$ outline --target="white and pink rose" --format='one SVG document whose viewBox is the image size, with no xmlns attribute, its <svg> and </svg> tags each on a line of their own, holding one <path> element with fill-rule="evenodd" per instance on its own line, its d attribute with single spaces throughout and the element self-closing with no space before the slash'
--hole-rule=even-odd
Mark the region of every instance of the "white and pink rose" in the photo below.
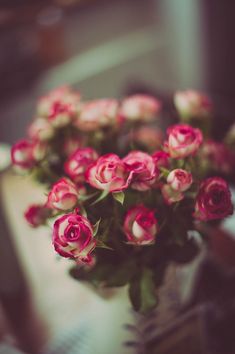
<svg viewBox="0 0 235 354">
<path fill-rule="evenodd" d="M 167 151 L 172 158 L 183 158 L 194 155 L 198 150 L 203 140 L 202 134 L 200 130 L 196 128 L 191 127 L 190 125 L 184 124 L 180 124 L 169 127 L 167 131 L 168 136 L 168 140 L 166 144 Z"/>
<path fill-rule="evenodd" d="M 28 170 L 32 168 L 36 165 L 36 163 L 40 161 L 45 157 L 46 153 L 47 146 L 43 143 L 37 141 L 31 142 L 27 140 L 24 139 L 19 141 L 14 145 L 13 146 L 11 150 L 11 158 L 13 166 L 23 170 Z"/>
<path fill-rule="evenodd" d="M 44 224 L 51 213 L 50 209 L 46 208 L 44 204 L 33 204 L 28 207 L 24 214 L 24 216 L 29 225 L 34 228 L 38 227 Z"/>
<path fill-rule="evenodd" d="M 109 126 L 115 126 L 119 123 L 118 112 L 118 101 L 114 99 L 101 99 L 87 102 L 82 105 L 80 114 L 76 120 L 75 124 L 80 130 L 85 132 L 94 131 L 101 128 Z"/>
<path fill-rule="evenodd" d="M 92 263 L 92 257 L 91 252 L 95 249 L 96 245 L 96 241 L 93 234 L 93 228 L 91 224 L 87 218 L 83 216 L 74 213 L 70 213 L 62 216 L 57 219 L 54 224 L 53 233 L 53 244 L 56 252 L 62 256 L 62 257 L 74 259 L 79 263 Z"/>
<path fill-rule="evenodd" d="M 124 223 L 124 231 L 129 243 L 136 245 L 146 245 L 151 244 L 155 242 L 156 235 L 158 231 L 158 222 L 154 214 L 154 210 L 149 209 L 142 205 L 137 205 L 129 210 L 126 215 Z"/>
<path fill-rule="evenodd" d="M 80 148 L 75 151 L 68 159 L 65 163 L 64 168 L 65 171 L 68 176 L 73 180 L 77 182 L 83 182 L 85 179 L 85 175 L 89 167 L 98 159 L 98 155 L 96 151 L 94 149 L 87 147 L 89 148 Z"/>
<path fill-rule="evenodd" d="M 52 125 L 57 128 L 63 127 L 72 122 L 78 113 L 80 109 L 80 94 L 71 90 L 68 86 L 64 86 L 56 89 L 52 91 L 46 96 L 42 97 L 39 101 L 37 109 L 38 111 L 38 115 L 47 118 Z"/>
<path fill-rule="evenodd" d="M 124 117 L 125 120 L 134 122 L 139 121 L 141 121 L 146 122 L 151 121 L 156 117 L 160 110 L 161 106 L 161 104 L 159 100 L 149 95 L 140 94 L 136 94 L 136 95 L 131 96 L 123 100 L 120 110 L 120 115 Z"/>
<path fill-rule="evenodd" d="M 172 170 L 167 177 L 167 181 L 168 185 L 170 185 L 172 189 L 179 192 L 183 192 L 190 188 L 191 185 L 193 181 L 192 174 L 189 172 L 185 170 L 181 169 L 174 169 L 176 170 Z"/>
<path fill-rule="evenodd" d="M 94 165 L 89 168 L 86 174 L 86 181 L 93 187 L 97 189 L 104 190 L 110 192 L 118 192 L 124 190 L 128 187 L 130 182 L 129 177 L 130 173 L 128 172 L 126 167 L 123 161 L 117 155 L 113 154 L 107 154 L 102 156 L 98 159 Z"/>
<path fill-rule="evenodd" d="M 179 114 L 184 121 L 188 121 L 191 118 L 205 118 L 210 116 L 212 111 L 212 104 L 208 96 L 197 91 L 193 90 L 187 90 L 185 91 L 180 91 L 176 92 L 174 96 L 174 100 L 175 106 Z"/>
<path fill-rule="evenodd" d="M 132 188 L 140 191 L 144 191 L 149 190 L 156 180 L 157 175 L 158 175 L 156 167 L 153 158 L 148 154 L 144 152 L 140 151 L 132 151 L 123 159 L 126 169 L 130 173 L 131 185 Z"/>
<path fill-rule="evenodd" d="M 47 203 L 47 207 L 56 210 L 62 211 L 66 211 L 71 209 L 75 207 L 78 201 L 80 196 L 85 194 L 85 190 L 84 186 L 78 186 L 73 183 L 73 182 L 66 178 L 63 178 L 54 184 L 51 190 L 48 195 Z"/>
</svg>

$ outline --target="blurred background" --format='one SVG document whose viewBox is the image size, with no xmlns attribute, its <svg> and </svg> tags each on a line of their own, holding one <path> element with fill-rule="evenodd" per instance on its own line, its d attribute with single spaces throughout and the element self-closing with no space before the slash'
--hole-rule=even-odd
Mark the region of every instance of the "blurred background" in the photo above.
<svg viewBox="0 0 235 354">
<path fill-rule="evenodd" d="M 0 141 L 12 142 L 24 135 L 25 127 L 33 115 L 36 98 L 50 89 L 62 84 L 71 84 L 80 89 L 86 98 L 120 96 L 133 91 L 152 91 L 167 95 L 176 89 L 195 88 L 206 92 L 212 96 L 218 116 L 223 116 L 224 130 L 234 118 L 235 72 L 235 49 L 233 37 L 235 6 L 232 2 L 193 0 L 115 0 L 5 0 L 0 0 L 0 13 Z"/>
<path fill-rule="evenodd" d="M 212 98 L 216 115 L 214 129 L 215 136 L 222 137 L 228 128 L 235 120 L 235 56 L 234 33 L 235 2 L 217 0 L 211 1 L 195 0 L 19 0 L 0 0 L 0 142 L 10 144 L 25 136 L 25 131 L 34 114 L 37 98 L 59 85 L 69 84 L 80 90 L 84 98 L 114 97 L 118 98 L 136 92 L 150 92 L 168 102 L 175 90 L 192 88 L 205 92 Z M 30 353 L 37 352 L 39 348 L 56 334 L 73 322 L 84 306 L 90 306 L 91 300 L 84 290 L 78 290 L 78 284 L 66 276 L 63 262 L 58 264 L 52 257 L 49 239 L 43 238 L 43 230 L 28 238 L 29 228 L 25 225 L 22 215 L 27 205 L 40 199 L 41 192 L 28 182 L 16 181 L 13 176 L 1 177 L 1 194 L 4 206 L 0 213 L 1 236 L 0 241 L 1 254 L 0 261 L 0 335 L 10 325 L 25 349 Z M 102 319 L 104 308 L 99 301 L 101 308 L 98 317 Z M 234 259 L 234 246 L 232 242 L 230 257 Z M 61 286 L 68 290 L 61 293 Z M 106 354 L 101 348 L 97 353 Z M 61 304 L 62 311 L 57 312 Z M 50 353 L 61 353 L 59 350 Z"/>
</svg>

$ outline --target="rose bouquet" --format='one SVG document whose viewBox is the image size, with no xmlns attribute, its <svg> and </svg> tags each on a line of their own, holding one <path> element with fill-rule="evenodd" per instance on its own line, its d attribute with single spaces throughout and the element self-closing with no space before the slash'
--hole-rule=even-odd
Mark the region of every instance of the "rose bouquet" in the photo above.
<svg viewBox="0 0 235 354">
<path fill-rule="evenodd" d="M 157 99 L 147 95 L 134 95 L 120 101 L 113 99 L 103 99 L 85 102 L 81 98 L 80 94 L 67 87 L 62 87 L 51 92 L 39 100 L 35 119 L 29 127 L 27 139 L 21 140 L 12 147 L 12 162 L 15 168 L 22 173 L 29 173 L 47 188 L 48 192 L 44 205 L 31 205 L 25 213 L 25 218 L 33 228 L 53 222 L 52 244 L 58 255 L 70 259 L 72 264 L 71 275 L 77 279 L 87 281 L 96 287 L 112 287 L 128 285 L 130 299 L 136 311 L 147 312 L 157 305 L 157 288 L 162 284 L 167 266 L 173 261 L 189 261 L 197 252 L 197 245 L 193 236 L 203 222 L 215 223 L 233 213 L 233 209 L 229 187 L 219 168 L 224 165 L 225 173 L 234 161 L 233 155 L 227 154 L 211 140 L 203 138 L 203 130 L 196 127 L 194 122 L 206 122 L 207 128 L 211 115 L 211 105 L 208 99 L 196 92 L 176 93 L 175 102 L 180 117 L 183 121 L 168 128 L 166 134 L 159 128 L 158 124 L 162 103 Z M 220 157 L 213 151 L 221 151 Z M 227 166 L 224 157 L 228 155 Z M 214 176 L 215 170 L 219 175 Z"/>
</svg>

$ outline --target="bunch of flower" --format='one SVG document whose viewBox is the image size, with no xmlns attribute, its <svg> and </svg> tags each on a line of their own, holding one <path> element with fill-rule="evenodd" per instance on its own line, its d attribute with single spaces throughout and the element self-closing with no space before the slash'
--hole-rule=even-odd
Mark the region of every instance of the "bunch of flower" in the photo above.
<svg viewBox="0 0 235 354">
<path fill-rule="evenodd" d="M 18 170 L 29 173 L 48 188 L 48 194 L 45 203 L 41 205 L 31 205 L 24 216 L 33 228 L 47 223 L 49 219 L 54 220 L 52 240 L 55 251 L 61 256 L 72 260 L 74 264 L 71 273 L 75 278 L 91 282 L 95 286 L 122 286 L 128 284 L 131 302 L 136 310 L 147 311 L 157 305 L 156 288 L 161 285 L 165 270 L 171 261 L 188 261 L 196 254 L 197 248 L 191 231 L 197 230 L 200 223 L 216 221 L 234 213 L 228 183 L 220 176 L 210 176 L 210 166 L 201 168 L 202 155 L 207 155 L 208 143 L 204 141 L 201 130 L 183 122 L 169 127 L 165 135 L 157 125 L 162 105 L 157 98 L 145 95 L 134 95 L 121 101 L 113 99 L 103 99 L 87 102 L 82 101 L 80 94 L 65 87 L 53 91 L 39 101 L 36 117 L 28 130 L 28 138 L 16 143 L 12 149 L 12 163 Z M 190 93 L 188 102 L 177 97 L 177 109 L 189 117 L 191 113 L 203 118 L 211 107 L 205 99 L 197 99 Z M 211 159 L 208 154 L 208 164 Z"/>
</svg>

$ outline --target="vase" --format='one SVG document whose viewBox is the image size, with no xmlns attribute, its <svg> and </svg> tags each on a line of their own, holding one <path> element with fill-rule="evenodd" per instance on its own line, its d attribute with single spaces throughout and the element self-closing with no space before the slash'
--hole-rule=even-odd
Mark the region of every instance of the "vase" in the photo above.
<svg viewBox="0 0 235 354">
<path fill-rule="evenodd" d="M 151 342 L 152 337 L 159 336 L 163 333 L 165 329 L 178 313 L 180 306 L 180 299 L 177 276 L 177 267 L 173 265 L 168 267 L 163 285 L 159 288 L 158 293 L 159 302 L 156 309 L 147 314 L 141 314 L 136 312 L 132 309 L 128 294 L 128 287 L 102 289 L 96 293 L 89 309 L 84 309 L 83 317 L 88 330 L 87 341 L 89 337 L 90 349 L 91 353 L 102 354 L 151 354 L 148 347 L 147 342 Z"/>
</svg>

